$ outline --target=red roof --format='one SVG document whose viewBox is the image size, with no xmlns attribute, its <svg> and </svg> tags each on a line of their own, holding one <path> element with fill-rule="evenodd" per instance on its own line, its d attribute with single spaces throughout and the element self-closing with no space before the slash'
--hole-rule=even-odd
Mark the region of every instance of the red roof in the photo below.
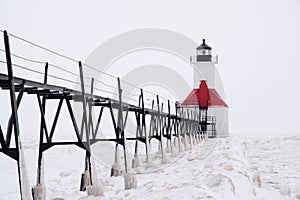
<svg viewBox="0 0 300 200">
<path fill-rule="evenodd" d="M 192 105 L 193 106 L 198 106 L 200 102 L 200 107 L 204 107 L 208 105 L 210 107 L 228 107 L 228 106 L 224 101 L 222 98 L 215 89 L 208 89 L 205 81 L 201 81 L 201 83 L 198 89 L 193 89 L 190 94 L 189 94 L 181 105 L 184 106 Z"/>
</svg>

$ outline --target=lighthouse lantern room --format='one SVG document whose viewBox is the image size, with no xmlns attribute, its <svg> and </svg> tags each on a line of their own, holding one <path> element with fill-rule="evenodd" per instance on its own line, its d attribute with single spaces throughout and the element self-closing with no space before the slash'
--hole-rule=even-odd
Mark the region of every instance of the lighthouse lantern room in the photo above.
<svg viewBox="0 0 300 200">
<path fill-rule="evenodd" d="M 212 61 L 212 48 L 205 43 L 205 39 L 203 39 L 203 43 L 198 47 L 196 48 L 197 52 L 197 62 L 201 62 L 205 61 L 210 62 Z"/>
</svg>

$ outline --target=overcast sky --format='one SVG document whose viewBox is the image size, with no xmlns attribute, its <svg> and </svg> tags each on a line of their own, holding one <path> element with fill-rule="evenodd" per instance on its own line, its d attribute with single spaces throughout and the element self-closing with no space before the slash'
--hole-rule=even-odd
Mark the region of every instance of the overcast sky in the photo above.
<svg viewBox="0 0 300 200">
<path fill-rule="evenodd" d="M 245 0 L 209 1 L 205 0 L 183 1 L 143 1 L 139 0 L 135 1 L 124 0 L 120 1 L 50 1 L 41 3 L 46 1 L 8 1 L 0 0 L 0 29 L 23 37 L 75 58 L 84 60 L 98 46 L 103 42 L 118 34 L 128 31 L 141 28 L 158 28 L 171 30 L 182 34 L 200 43 L 202 38 L 206 38 L 208 43 L 219 56 L 219 63 L 217 67 L 223 81 L 226 94 L 226 100 L 230 107 L 229 113 L 230 127 L 231 132 L 247 135 L 258 134 L 273 136 L 284 134 L 300 134 L 299 120 L 300 106 L 300 80 L 299 75 L 300 69 L 300 0 Z"/>
</svg>

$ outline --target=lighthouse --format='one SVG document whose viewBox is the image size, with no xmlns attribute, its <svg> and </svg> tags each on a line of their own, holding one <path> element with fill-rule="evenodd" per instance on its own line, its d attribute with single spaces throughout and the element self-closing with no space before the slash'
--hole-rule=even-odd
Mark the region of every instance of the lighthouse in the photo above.
<svg viewBox="0 0 300 200">
<path fill-rule="evenodd" d="M 206 44 L 206 40 L 204 38 L 201 45 L 196 48 L 196 56 L 192 57 L 191 55 L 191 64 L 193 67 L 193 83 L 194 88 L 189 94 L 186 98 L 181 104 L 181 107 L 186 110 L 196 110 L 200 113 L 204 113 L 201 118 L 202 122 L 200 123 L 210 126 L 205 128 L 210 135 L 216 137 L 227 137 L 229 133 L 228 120 L 228 106 L 225 101 L 225 96 L 224 94 L 222 82 L 218 74 L 215 66 L 218 62 L 218 56 L 213 57 L 212 52 L 212 48 Z"/>
</svg>

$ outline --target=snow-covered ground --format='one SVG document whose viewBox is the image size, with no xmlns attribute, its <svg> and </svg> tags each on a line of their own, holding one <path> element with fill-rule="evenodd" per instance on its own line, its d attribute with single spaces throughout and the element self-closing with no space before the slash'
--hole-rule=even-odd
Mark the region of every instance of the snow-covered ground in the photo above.
<svg viewBox="0 0 300 200">
<path fill-rule="evenodd" d="M 260 171 L 261 175 L 262 184 L 271 186 L 283 194 L 289 196 L 293 199 L 297 189 L 300 196 L 300 136 L 291 136 L 289 137 L 261 138 L 243 138 L 248 153 L 249 163 Z"/>
<path fill-rule="evenodd" d="M 169 162 L 165 164 L 160 164 L 158 153 L 152 167 L 145 169 L 144 163 L 137 171 L 137 189 L 124 190 L 124 177 L 110 177 L 110 167 L 104 164 L 96 157 L 97 174 L 98 178 L 103 185 L 104 196 L 98 197 L 87 197 L 85 192 L 79 192 L 80 177 L 83 170 L 84 151 L 76 147 L 65 147 L 53 148 L 45 153 L 45 182 L 47 189 L 47 199 L 53 199 L 59 197 L 69 200 L 78 199 L 86 200 L 99 199 L 216 199 L 236 199 L 245 200 L 249 199 L 274 200 L 296 199 L 300 199 L 300 137 L 273 138 L 273 139 L 244 138 L 233 136 L 233 137 L 209 140 L 194 146 L 190 150 L 179 153 L 176 157 L 169 158 Z M 0 200 L 19 199 L 15 162 L 1 155 L 0 160 Z M 32 139 L 25 139 L 23 142 L 30 184 L 35 185 L 36 172 L 37 142 Z"/>
</svg>

